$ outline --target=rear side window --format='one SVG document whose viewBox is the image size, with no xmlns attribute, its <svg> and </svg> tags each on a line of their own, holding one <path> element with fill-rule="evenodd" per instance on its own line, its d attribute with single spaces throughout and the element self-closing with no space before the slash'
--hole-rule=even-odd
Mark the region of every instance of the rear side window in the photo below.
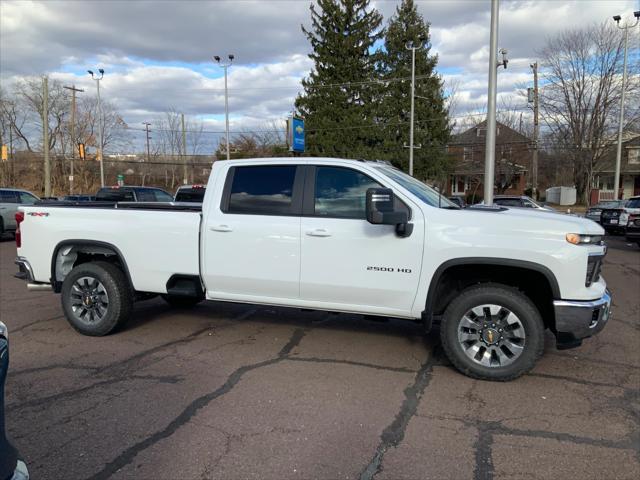
<svg viewBox="0 0 640 480">
<path fill-rule="evenodd" d="M 19 194 L 21 203 L 31 205 L 38 201 L 38 198 L 31 194 L 27 192 L 20 192 Z"/>
<path fill-rule="evenodd" d="M 18 203 L 18 197 L 17 192 L 8 190 L 0 190 L 0 203 Z"/>
<path fill-rule="evenodd" d="M 134 193 L 130 190 L 110 189 L 102 189 L 98 191 L 96 196 L 96 200 L 101 201 L 110 201 L 114 202 L 121 201 L 135 201 Z"/>
<path fill-rule="evenodd" d="M 378 188 L 382 186 L 363 173 L 346 168 L 318 166 L 316 172 L 314 210 L 316 216 L 326 216 L 342 218 L 366 219 L 366 191 L 370 188 Z"/>
<path fill-rule="evenodd" d="M 513 199 L 504 198 L 500 199 L 494 199 L 494 204 L 503 206 L 520 207 L 522 206 L 520 199 Z"/>
<path fill-rule="evenodd" d="M 154 189 L 153 192 L 155 199 L 155 201 L 160 202 L 173 202 L 173 197 L 168 193 L 160 189 Z"/>
<path fill-rule="evenodd" d="M 147 189 L 138 189 L 136 193 L 137 199 L 137 201 L 142 202 L 155 202 L 157 201 L 153 190 Z"/>
<path fill-rule="evenodd" d="M 293 213 L 293 192 L 297 166 L 293 165 L 283 165 L 281 166 L 257 166 L 235 167 L 228 199 L 228 206 L 225 211 L 231 213 L 266 215 L 287 215 Z"/>
<path fill-rule="evenodd" d="M 181 189 L 176 193 L 175 202 L 197 202 L 202 203 L 204 198 L 205 188 L 190 189 L 186 188 L 187 189 Z"/>
</svg>

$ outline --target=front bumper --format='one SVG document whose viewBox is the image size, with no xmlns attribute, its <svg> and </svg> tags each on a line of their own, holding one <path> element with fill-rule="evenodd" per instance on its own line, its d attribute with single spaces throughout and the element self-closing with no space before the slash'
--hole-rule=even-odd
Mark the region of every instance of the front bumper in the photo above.
<svg viewBox="0 0 640 480">
<path fill-rule="evenodd" d="M 593 301 L 580 301 L 554 300 L 555 322 L 555 332 L 557 341 L 557 345 L 559 349 L 576 347 L 581 345 L 583 339 L 594 335 L 601 331 L 607 323 L 611 315 L 611 296 L 608 289 L 601 298 Z"/>
</svg>

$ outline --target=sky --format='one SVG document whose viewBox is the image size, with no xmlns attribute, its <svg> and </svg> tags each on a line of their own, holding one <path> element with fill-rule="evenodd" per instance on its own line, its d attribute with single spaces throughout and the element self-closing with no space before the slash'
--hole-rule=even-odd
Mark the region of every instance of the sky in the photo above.
<svg viewBox="0 0 640 480">
<path fill-rule="evenodd" d="M 302 80 L 313 66 L 307 55 L 311 49 L 300 27 L 310 24 L 309 0 L 242 0 L 190 1 L 153 0 L 27 1 L 0 0 L 0 82 L 5 89 L 20 77 L 45 75 L 93 92 L 95 87 L 86 70 L 104 68 L 105 76 L 101 84 L 102 97 L 114 103 L 130 127 L 143 129 L 142 121 L 154 122 L 169 108 L 184 112 L 187 117 L 204 122 L 208 132 L 224 131 L 224 82 L 222 69 L 211 59 L 215 55 L 235 54 L 235 60 L 229 70 L 229 99 L 231 131 L 265 128 L 271 121 L 284 119 L 291 110 Z M 547 39 L 565 30 L 610 20 L 616 14 L 631 17 L 634 10 L 640 10 L 640 0 L 502 0 L 500 6 L 499 47 L 508 49 L 509 66 L 498 75 L 499 104 L 525 102 L 514 94 L 517 88 L 532 82 L 530 65 Z M 457 84 L 457 115 L 476 110 L 486 104 L 490 10 L 490 0 L 425 0 L 416 2 L 420 13 L 431 25 L 432 50 L 439 58 L 437 70 L 447 86 Z M 400 0 L 373 0 L 371 4 L 382 13 L 386 22 L 392 15 Z"/>
</svg>

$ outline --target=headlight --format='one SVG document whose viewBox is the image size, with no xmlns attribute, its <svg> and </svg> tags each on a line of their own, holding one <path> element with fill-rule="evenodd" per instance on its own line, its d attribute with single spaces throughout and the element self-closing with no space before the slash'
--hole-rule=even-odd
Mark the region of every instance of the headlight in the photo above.
<svg viewBox="0 0 640 480">
<path fill-rule="evenodd" d="M 0 337 L 2 337 L 6 339 L 8 338 L 8 333 L 7 328 L 4 323 L 0 321 Z"/>
<path fill-rule="evenodd" d="M 602 244 L 602 235 L 592 235 L 584 234 L 568 233 L 565 238 L 567 242 L 575 245 L 588 244 Z"/>
<path fill-rule="evenodd" d="M 626 212 L 624 212 L 620 214 L 619 220 L 619 224 L 626 224 L 628 220 L 629 214 Z"/>
</svg>

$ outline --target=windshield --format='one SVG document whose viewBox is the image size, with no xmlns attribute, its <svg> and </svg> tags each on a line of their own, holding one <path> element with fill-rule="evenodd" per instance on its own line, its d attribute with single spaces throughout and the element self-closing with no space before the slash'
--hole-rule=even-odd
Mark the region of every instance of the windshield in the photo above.
<svg viewBox="0 0 640 480">
<path fill-rule="evenodd" d="M 627 208 L 640 208 L 640 197 L 638 198 L 633 198 L 629 200 L 628 201 L 625 206 Z"/>
<path fill-rule="evenodd" d="M 396 182 L 406 189 L 411 193 L 430 206 L 452 209 L 459 209 L 460 207 L 441 195 L 436 191 L 418 180 L 395 168 L 387 166 L 376 166 L 375 168 L 384 175 Z"/>
</svg>

